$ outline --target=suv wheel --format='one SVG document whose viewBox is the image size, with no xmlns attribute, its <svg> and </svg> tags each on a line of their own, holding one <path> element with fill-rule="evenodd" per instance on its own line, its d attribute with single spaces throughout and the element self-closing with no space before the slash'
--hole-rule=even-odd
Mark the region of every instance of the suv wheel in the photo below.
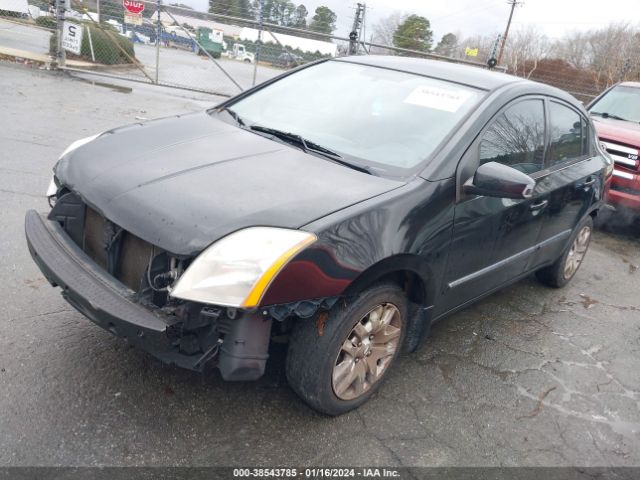
<svg viewBox="0 0 640 480">
<path fill-rule="evenodd" d="M 383 284 L 373 287 L 361 294 L 356 300 L 349 304 L 342 302 L 331 310 L 325 320 L 320 316 L 314 321 L 300 320 L 292 333 L 286 365 L 287 378 L 292 389 L 316 410 L 329 415 L 338 415 L 353 409 L 367 401 L 379 388 L 400 351 L 404 339 L 407 314 L 406 299 L 403 291 L 396 285 Z"/>
<path fill-rule="evenodd" d="M 536 272 L 536 276 L 541 282 L 553 287 L 558 288 L 564 287 L 575 275 L 583 261 L 589 246 L 591 237 L 593 230 L 593 221 L 590 215 L 579 223 L 572 236 L 569 246 L 561 256 L 555 263 Z"/>
</svg>

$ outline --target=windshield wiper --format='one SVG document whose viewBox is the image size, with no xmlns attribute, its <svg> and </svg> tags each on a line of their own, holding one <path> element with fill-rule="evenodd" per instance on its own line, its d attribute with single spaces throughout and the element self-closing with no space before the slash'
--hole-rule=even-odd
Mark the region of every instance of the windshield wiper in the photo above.
<svg viewBox="0 0 640 480">
<path fill-rule="evenodd" d="M 246 125 L 245 123 L 239 115 L 233 110 L 229 108 L 226 108 L 222 111 L 225 111 L 235 120 L 237 124 L 243 127 L 247 126 Z"/>
<path fill-rule="evenodd" d="M 373 175 L 372 171 L 368 168 L 364 166 L 358 165 L 345 161 L 341 155 L 329 149 L 311 141 L 297 134 L 259 125 L 253 125 L 249 128 L 254 131 L 267 134 L 279 138 L 284 141 L 298 145 L 305 153 L 310 151 L 321 155 L 335 162 L 356 170 Z"/>
<path fill-rule="evenodd" d="M 628 120 L 617 115 L 606 112 L 596 112 L 592 111 L 590 115 L 594 115 L 599 116 L 603 118 L 610 118 L 623 121 L 628 121 Z"/>
<path fill-rule="evenodd" d="M 304 138 L 297 134 L 259 125 L 253 125 L 249 128 L 253 131 L 259 132 L 274 136 L 289 143 L 293 143 L 300 146 L 306 153 L 309 149 L 309 144 Z"/>
</svg>

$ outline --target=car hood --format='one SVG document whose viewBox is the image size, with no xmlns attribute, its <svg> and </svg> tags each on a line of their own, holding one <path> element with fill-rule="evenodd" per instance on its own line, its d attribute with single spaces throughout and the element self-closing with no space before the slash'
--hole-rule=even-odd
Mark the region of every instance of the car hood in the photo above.
<svg viewBox="0 0 640 480">
<path fill-rule="evenodd" d="M 604 118 L 592 117 L 595 126 L 599 137 L 626 144 L 635 146 L 640 148 L 640 125 L 634 122 L 617 120 L 609 118 Z"/>
<path fill-rule="evenodd" d="M 82 197 L 85 202 L 100 212 L 111 221 L 144 240 L 172 253 L 182 255 L 196 254 L 214 241 L 241 228 L 258 225 L 291 228 L 299 228 L 326 215 L 396 188 L 405 183 L 367 174 L 268 139 L 223 121 L 205 112 L 166 118 L 109 131 L 63 157 L 55 169 L 57 179 Z"/>
</svg>

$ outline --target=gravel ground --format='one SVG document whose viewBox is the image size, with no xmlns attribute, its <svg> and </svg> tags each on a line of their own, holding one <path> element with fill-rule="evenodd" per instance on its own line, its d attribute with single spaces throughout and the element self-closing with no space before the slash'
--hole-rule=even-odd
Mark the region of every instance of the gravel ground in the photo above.
<svg viewBox="0 0 640 480">
<path fill-rule="evenodd" d="M 145 353 L 132 349 L 76 312 L 47 284 L 28 254 L 23 233 L 23 213 L 30 208 L 47 210 L 44 194 L 56 157 L 72 140 L 139 119 L 197 110 L 216 102 L 216 98 L 137 86 L 132 90 L 107 88 L 57 75 L 0 63 L 0 217 L 3 223 L 0 232 L 0 302 L 6 310 L 0 324 L 0 465 L 116 465 L 327 465 L 640 466 L 640 243 L 638 230 L 598 232 L 581 271 L 565 290 L 551 290 L 529 278 L 435 325 L 431 339 L 416 353 L 402 357 L 382 391 L 361 409 L 338 418 L 326 418 L 311 411 L 288 388 L 283 373 L 284 351 L 276 350 L 264 378 L 254 383 L 224 383 L 216 373 L 205 376 L 163 365 Z"/>
</svg>

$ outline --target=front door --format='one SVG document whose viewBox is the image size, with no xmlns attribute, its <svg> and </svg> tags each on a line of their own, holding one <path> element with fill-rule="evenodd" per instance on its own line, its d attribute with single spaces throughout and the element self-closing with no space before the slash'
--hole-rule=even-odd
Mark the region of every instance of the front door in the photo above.
<svg viewBox="0 0 640 480">
<path fill-rule="evenodd" d="M 541 219 L 548 204 L 548 198 L 535 190 L 532 199 L 517 200 L 471 195 L 462 196 L 455 208 L 453 235 L 443 286 L 441 306 L 436 314 L 444 313 L 503 285 L 524 272 L 533 254 L 541 226 Z M 488 124 L 462 160 L 460 168 L 472 174 L 479 165 L 493 161 L 513 167 L 533 177 L 544 169 L 545 137 L 545 107 L 543 98 L 527 98 L 508 105 Z"/>
</svg>

